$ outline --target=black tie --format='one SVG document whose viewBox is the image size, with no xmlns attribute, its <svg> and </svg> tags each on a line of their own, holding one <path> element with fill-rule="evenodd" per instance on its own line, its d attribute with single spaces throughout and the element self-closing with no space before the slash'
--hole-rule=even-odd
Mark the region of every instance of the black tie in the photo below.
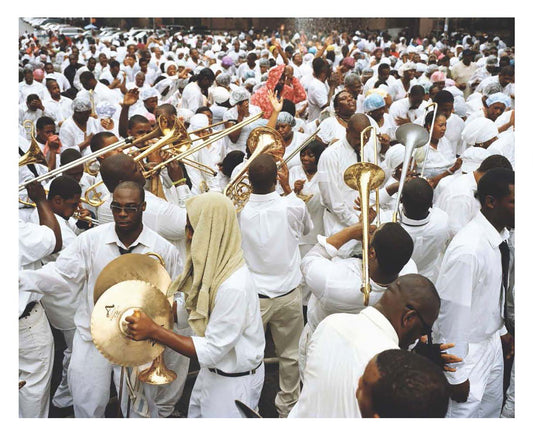
<svg viewBox="0 0 533 439">
<path fill-rule="evenodd" d="M 499 246 L 501 254 L 502 272 L 502 284 L 505 292 L 508 287 L 508 280 L 510 260 L 510 250 L 508 245 L 506 241 L 503 241 Z"/>
<path fill-rule="evenodd" d="M 132 252 L 132 250 L 139 244 L 135 244 L 137 245 L 131 246 L 126 250 L 119 246 L 118 248 L 121 255 L 128 254 Z"/>
</svg>

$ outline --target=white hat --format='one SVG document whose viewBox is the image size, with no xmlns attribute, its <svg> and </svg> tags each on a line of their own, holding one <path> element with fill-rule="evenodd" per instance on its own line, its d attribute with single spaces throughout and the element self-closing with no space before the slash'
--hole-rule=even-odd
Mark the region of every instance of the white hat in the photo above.
<svg viewBox="0 0 533 439">
<path fill-rule="evenodd" d="M 484 159 L 491 155 L 486 149 L 479 147 L 475 147 L 471 146 L 465 150 L 461 156 L 462 162 L 461 171 L 464 173 L 472 172 L 479 168 L 480 165 Z"/>
<path fill-rule="evenodd" d="M 228 90 L 223 87 L 216 87 L 212 90 L 211 94 L 212 92 L 213 99 L 216 104 L 220 104 L 227 101 L 230 97 L 230 94 Z"/>
</svg>

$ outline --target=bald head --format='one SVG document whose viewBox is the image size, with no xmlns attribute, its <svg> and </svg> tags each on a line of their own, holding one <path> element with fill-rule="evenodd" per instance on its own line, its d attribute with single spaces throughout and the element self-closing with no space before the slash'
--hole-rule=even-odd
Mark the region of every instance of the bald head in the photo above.
<svg viewBox="0 0 533 439">
<path fill-rule="evenodd" d="M 118 184 L 123 181 L 133 181 L 138 183 L 141 187 L 145 185 L 145 180 L 136 163 L 133 158 L 128 155 L 121 153 L 105 158 L 102 162 L 100 170 L 103 182 L 111 193 L 113 192 Z"/>
<path fill-rule="evenodd" d="M 277 167 L 274 158 L 268 154 L 261 154 L 251 162 L 248 172 L 248 177 L 252 187 L 252 192 L 258 194 L 266 194 L 274 191 L 277 177 Z"/>
<path fill-rule="evenodd" d="M 440 310 L 440 299 L 433 283 L 424 276 L 417 274 L 409 274 L 399 277 L 390 284 L 379 301 L 375 306 L 390 322 L 398 335 L 400 348 L 405 349 L 427 331 L 427 326 L 431 327 L 437 318 Z"/>
<path fill-rule="evenodd" d="M 360 113 L 356 113 L 351 116 L 348 122 L 346 129 L 346 138 L 349 144 L 358 152 L 360 151 L 360 135 L 362 131 L 370 125 L 369 118 L 364 114 Z"/>
</svg>

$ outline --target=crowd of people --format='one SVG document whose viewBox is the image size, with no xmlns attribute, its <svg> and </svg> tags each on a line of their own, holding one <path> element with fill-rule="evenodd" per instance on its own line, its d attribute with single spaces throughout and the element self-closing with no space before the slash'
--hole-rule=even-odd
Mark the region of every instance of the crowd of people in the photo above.
<svg viewBox="0 0 533 439">
<path fill-rule="evenodd" d="M 101 40 L 97 34 L 69 38 L 52 30 L 42 39 L 26 32 L 19 39 L 19 156 L 38 158 L 19 167 L 19 287 L 19 417 L 48 417 L 50 407 L 73 407 L 74 417 L 104 417 L 114 382 L 124 417 L 177 417 L 176 406 L 182 395 L 191 359 L 201 366 L 188 405 L 187 417 L 242 417 L 235 400 L 257 409 L 264 382 L 265 331 L 270 330 L 279 368 L 279 389 L 274 402 L 279 417 L 514 417 L 514 206 L 515 126 L 514 49 L 495 35 L 459 35 L 409 39 L 355 29 L 321 35 L 286 33 L 283 27 L 271 33 L 235 32 L 218 36 L 181 33 Z M 160 327 L 143 311 L 127 317 L 127 335 L 135 340 L 150 339 L 165 346 L 165 364 L 178 375 L 171 383 L 158 386 L 139 382 L 137 367 L 127 370 L 134 385 L 120 393 L 121 367 L 107 360 L 93 340 L 91 326 L 95 282 L 106 265 L 125 254 L 157 252 L 173 282 L 167 294 L 173 294 L 173 328 Z M 376 163 L 386 175 L 380 187 L 367 195 L 344 183 L 344 173 L 350 165 L 362 162 Z M 51 326 L 65 339 L 61 384 L 51 393 L 54 346 Z M 428 142 L 411 153 L 396 132 L 401 126 L 425 128 Z M 232 188 L 245 177 L 248 194 L 238 210 Z M 170 144 L 153 148 L 169 130 L 179 134 Z M 177 161 L 169 158 L 203 142 L 205 146 Z M 362 283 L 370 284 L 369 304 L 365 304 Z M 252 156 L 267 140 L 274 146 Z M 51 178 L 47 173 L 72 163 Z M 368 228 L 369 247 L 361 245 Z M 371 206 L 361 208 L 366 195 Z M 44 182 L 27 182 L 41 175 Z"/>
</svg>

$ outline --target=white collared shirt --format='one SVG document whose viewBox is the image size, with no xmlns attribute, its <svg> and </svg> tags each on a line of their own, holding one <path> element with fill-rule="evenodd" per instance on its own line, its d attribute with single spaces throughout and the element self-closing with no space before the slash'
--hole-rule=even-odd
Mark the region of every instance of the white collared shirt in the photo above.
<svg viewBox="0 0 533 439">
<path fill-rule="evenodd" d="M 416 148 L 414 156 L 417 164 L 417 168 L 421 170 L 424 162 L 427 149 L 428 154 L 426 162 L 424 175 L 428 177 L 432 177 L 443 172 L 455 163 L 455 155 L 451 146 L 447 138 L 443 137 L 439 140 L 436 150 L 432 145 L 428 148 L 424 147 Z"/>
<path fill-rule="evenodd" d="M 414 245 L 413 253 L 411 257 L 415 262 L 418 269 L 418 273 L 426 277 L 435 283 L 437 279 L 445 250 L 452 237 L 452 234 L 450 229 L 448 215 L 443 211 L 437 207 L 431 208 L 427 217 L 421 220 L 414 220 L 407 217 L 404 213 L 400 215 L 400 223 L 412 238 Z"/>
<path fill-rule="evenodd" d="M 72 100 L 62 95 L 61 94 L 58 102 L 51 98 L 47 99 L 43 102 L 46 111 L 50 113 L 57 124 L 62 122 L 68 118 L 72 116 L 73 112 L 72 107 Z"/>
<path fill-rule="evenodd" d="M 298 247 L 301 237 L 312 230 L 313 225 L 304 203 L 292 192 L 287 197 L 282 197 L 276 192 L 262 195 L 251 193 L 249 200 L 239 215 L 239 220 L 242 237 L 242 247 L 245 259 L 253 277 L 258 293 L 273 298 L 291 291 L 300 284 L 302 277 L 300 269 L 300 253 Z"/>
<path fill-rule="evenodd" d="M 434 324 L 435 340 L 440 343 L 455 343 L 455 347 L 451 348 L 449 352 L 464 359 L 469 355 L 470 345 L 488 340 L 497 332 L 503 333 L 503 311 L 504 303 L 502 291 L 502 263 L 499 245 L 510 236 L 506 228 L 499 233 L 480 211 L 453 239 L 447 248 L 436 285 L 441 301 L 439 316 Z M 461 383 L 468 379 L 470 371 L 465 369 L 465 362 L 454 364 L 457 370 L 453 373 L 446 373 L 448 380 L 451 384 Z"/>
<path fill-rule="evenodd" d="M 363 373 L 370 359 L 379 353 L 389 349 L 399 349 L 399 339 L 392 325 L 382 313 L 370 305 L 358 314 L 335 314 L 328 317 L 320 324 L 312 336 L 307 352 L 307 358 L 303 381 L 303 387 L 298 401 L 290 413 L 289 417 L 309 418 L 313 417 L 328 418 L 357 418 L 361 416 L 355 395 L 360 377 Z"/>
<path fill-rule="evenodd" d="M 77 301 L 78 306 L 74 320 L 81 337 L 86 341 L 91 341 L 90 323 L 91 315 L 94 305 L 93 291 L 96 280 L 99 274 L 108 263 L 120 256 L 119 247 L 126 249 L 116 234 L 114 223 L 109 223 L 91 229 L 79 235 L 68 247 L 63 250 L 56 261 L 50 263 L 38 270 L 21 272 L 19 281 L 20 289 L 45 294 L 52 294 L 58 291 L 65 293 L 72 292 L 72 301 Z M 130 247 L 136 246 L 131 253 L 139 253 L 156 252 L 162 257 L 165 263 L 165 268 L 173 280 L 182 272 L 182 262 L 178 250 L 170 243 L 145 226 L 136 241 L 132 243 Z M 76 298 L 78 289 L 82 291 L 82 295 Z"/>
<path fill-rule="evenodd" d="M 437 200 L 436 206 L 443 210 L 448 214 L 451 231 L 453 235 L 457 234 L 479 211 L 481 207 L 479 202 L 474 195 L 477 188 L 477 183 L 473 171 L 455 178 L 441 193 Z"/>
<path fill-rule="evenodd" d="M 308 321 L 311 331 L 315 330 L 319 323 L 330 314 L 339 313 L 345 313 L 356 314 L 366 308 L 364 304 L 364 296 L 360 290 L 362 283 L 362 260 L 354 257 L 346 258 L 339 257 L 339 250 L 327 242 L 325 236 L 319 235 L 318 242 L 302 259 L 301 267 L 305 282 L 311 290 L 312 294 L 308 306 Z M 378 302 L 386 289 L 387 285 L 379 285 L 370 278 L 371 292 L 369 299 L 369 305 L 373 305 Z M 400 271 L 399 276 L 411 273 L 417 273 L 417 268 L 412 259 Z"/>
<path fill-rule="evenodd" d="M 259 300 L 251 274 L 245 264 L 228 277 L 219 287 L 216 294 L 214 307 L 208 322 L 204 337 L 194 336 L 192 338 L 200 366 L 206 368 L 216 368 L 227 373 L 234 373 L 250 371 L 258 366 L 263 359 L 265 343 L 265 339 L 259 305 Z"/>
<path fill-rule="evenodd" d="M 326 210 L 324 213 L 324 226 L 326 235 L 330 236 L 345 227 L 359 222 L 358 215 L 354 208 L 355 205 L 354 200 L 358 197 L 358 192 L 345 184 L 343 177 L 345 170 L 351 165 L 359 162 L 356 152 L 346 139 L 345 134 L 342 139 L 338 141 L 326 148 L 320 157 L 318 165 L 318 183 L 321 195 L 322 202 Z M 374 153 L 368 142 L 364 148 L 365 161 L 374 162 Z"/>
<path fill-rule="evenodd" d="M 198 82 L 191 82 L 184 87 L 182 94 L 182 98 L 181 107 L 188 109 L 194 113 L 195 113 L 197 109 L 203 106 L 207 105 L 207 99 L 202 93 L 201 89 L 197 83 Z"/>
<path fill-rule="evenodd" d="M 89 117 L 85 134 L 76 124 L 71 116 L 64 121 L 59 131 L 59 137 L 64 148 L 79 148 L 79 146 L 85 139 L 85 135 L 95 134 L 104 130 L 96 119 Z M 90 146 L 88 146 L 81 151 L 82 156 L 85 156 L 91 153 Z"/>
<path fill-rule="evenodd" d="M 411 107 L 410 102 L 408 97 L 397 100 L 392 103 L 389 109 L 389 113 L 396 127 L 401 126 L 396 123 L 396 118 L 409 118 L 413 124 L 418 118 L 422 118 L 425 114 L 425 108 L 427 104 L 427 101 L 423 101 L 417 108 L 413 109 L 409 108 Z"/>
</svg>

